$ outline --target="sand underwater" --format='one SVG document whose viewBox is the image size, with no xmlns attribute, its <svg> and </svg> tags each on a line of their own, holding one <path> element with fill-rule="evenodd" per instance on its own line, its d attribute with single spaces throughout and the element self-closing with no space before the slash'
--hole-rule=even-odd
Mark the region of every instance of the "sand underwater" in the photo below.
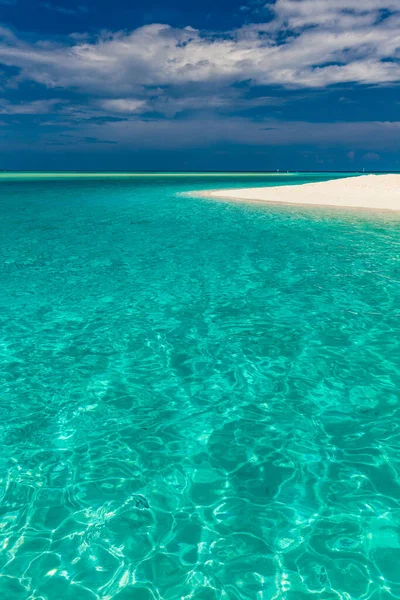
<svg viewBox="0 0 400 600">
<path fill-rule="evenodd" d="M 0 180 L 1 317 L 0 424 L 0 597 L 10 600 L 162 600 L 304 600 L 387 600 L 400 597 L 400 260 L 400 219 L 388 213 L 372 214 L 298 206 L 250 205 L 180 195 L 189 190 L 275 185 L 328 180 L 335 174 L 130 176 L 50 177 L 4 174 Z"/>
</svg>

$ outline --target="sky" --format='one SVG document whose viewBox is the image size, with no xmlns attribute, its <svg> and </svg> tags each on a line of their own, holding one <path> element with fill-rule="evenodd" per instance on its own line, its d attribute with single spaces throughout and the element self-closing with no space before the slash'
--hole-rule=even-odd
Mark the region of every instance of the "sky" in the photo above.
<svg viewBox="0 0 400 600">
<path fill-rule="evenodd" d="M 0 0 L 0 169 L 17 170 L 306 170 L 333 171 L 337 170 L 400 171 L 400 0 L 150 0 Z"/>
</svg>

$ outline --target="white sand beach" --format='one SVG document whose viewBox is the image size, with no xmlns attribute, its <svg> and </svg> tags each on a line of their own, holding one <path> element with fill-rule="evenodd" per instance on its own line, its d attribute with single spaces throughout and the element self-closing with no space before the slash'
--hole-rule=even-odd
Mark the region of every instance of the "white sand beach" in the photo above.
<svg viewBox="0 0 400 600">
<path fill-rule="evenodd" d="M 363 175 L 328 181 L 289 186 L 214 190 L 195 193 L 199 195 L 213 198 L 230 199 L 241 201 L 277 203 L 327 206 L 348 208 L 375 209 L 400 211 L 400 174 L 385 174 L 381 175 Z"/>
</svg>

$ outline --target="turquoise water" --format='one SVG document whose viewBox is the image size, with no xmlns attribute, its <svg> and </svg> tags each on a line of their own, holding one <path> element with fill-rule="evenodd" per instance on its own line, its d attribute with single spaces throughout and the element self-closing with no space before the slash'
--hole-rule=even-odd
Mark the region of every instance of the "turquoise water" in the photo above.
<svg viewBox="0 0 400 600">
<path fill-rule="evenodd" d="M 0 425 L 0 598 L 42 600 L 304 600 L 387 600 L 400 597 L 400 259 L 400 220 L 389 213 L 368 213 L 299 207 L 249 205 L 180 196 L 177 192 L 205 188 L 227 187 L 227 176 L 182 176 L 40 179 L 16 176 L 0 181 L 1 318 Z M 334 175 L 229 176 L 229 187 L 320 180 Z"/>
</svg>

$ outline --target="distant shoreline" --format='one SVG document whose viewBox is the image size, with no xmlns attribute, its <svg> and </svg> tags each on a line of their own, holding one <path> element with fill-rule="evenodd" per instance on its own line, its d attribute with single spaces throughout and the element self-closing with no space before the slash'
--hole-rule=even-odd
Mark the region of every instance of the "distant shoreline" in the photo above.
<svg viewBox="0 0 400 600">
<path fill-rule="evenodd" d="M 315 176 L 330 175 L 346 175 L 350 176 L 374 174 L 392 174 L 395 172 L 381 171 L 366 172 L 356 171 L 303 171 L 301 170 L 293 171 L 192 171 L 93 171 L 32 171 L 0 170 L 0 179 L 6 179 L 11 177 L 32 178 L 40 177 L 44 178 L 51 177 L 112 177 L 116 176 L 129 177 L 162 176 L 171 177 L 198 176 L 225 176 L 229 177 L 240 176 L 281 176 L 283 177 L 301 175 Z"/>
<path fill-rule="evenodd" d="M 145 171 L 130 172 L 124 171 L 103 172 L 101 171 L 53 171 L 55 172 L 41 171 L 26 172 L 18 171 L 0 171 L 0 178 L 8 178 L 12 177 L 29 178 L 72 177 L 159 177 L 174 177 L 197 176 L 225 176 L 229 177 L 242 176 L 247 176 L 251 177 L 256 176 L 295 176 L 302 172 L 208 172 L 183 172 L 171 171 L 167 172 Z M 316 172 L 303 172 L 310 176 L 314 175 L 319 176 L 330 173 Z"/>
<path fill-rule="evenodd" d="M 400 211 L 400 174 L 374 174 L 362 175 L 354 174 L 354 177 L 346 177 L 329 181 L 308 183 L 296 185 L 233 189 L 201 191 L 194 191 L 190 195 L 218 199 L 235 200 L 243 202 L 252 202 L 312 206 Z"/>
</svg>

